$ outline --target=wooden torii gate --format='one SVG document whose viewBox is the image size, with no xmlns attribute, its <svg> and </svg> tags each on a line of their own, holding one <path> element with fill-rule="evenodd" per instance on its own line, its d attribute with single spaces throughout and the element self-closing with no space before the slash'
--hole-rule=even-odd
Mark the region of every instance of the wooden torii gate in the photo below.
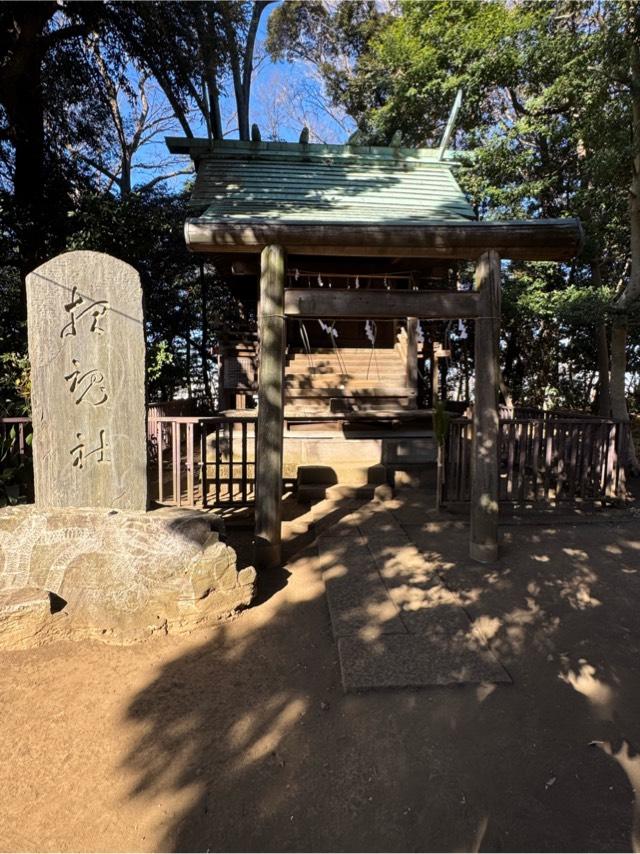
<svg viewBox="0 0 640 854">
<path fill-rule="evenodd" d="M 281 563 L 281 523 L 284 407 L 285 327 L 287 318 L 362 319 L 388 319 L 410 317 L 441 319 L 469 319 L 475 321 L 475 394 L 471 468 L 470 557 L 481 562 L 494 561 L 498 555 L 499 420 L 498 409 L 501 257 L 532 260 L 567 260 L 577 252 L 583 238 L 579 221 L 573 219 L 494 223 L 479 222 L 414 229 L 375 228 L 375 236 L 367 227 L 324 228 L 320 226 L 261 226 L 250 230 L 217 229 L 205 235 L 190 235 L 192 249 L 199 237 L 204 251 L 232 244 L 235 250 L 261 251 L 259 330 L 261 352 L 259 372 L 256 470 L 255 563 L 261 570 Z M 475 287 L 471 292 L 418 291 L 412 292 L 301 289 L 285 287 L 287 249 L 298 254 L 322 254 L 462 258 L 476 261 Z"/>
</svg>

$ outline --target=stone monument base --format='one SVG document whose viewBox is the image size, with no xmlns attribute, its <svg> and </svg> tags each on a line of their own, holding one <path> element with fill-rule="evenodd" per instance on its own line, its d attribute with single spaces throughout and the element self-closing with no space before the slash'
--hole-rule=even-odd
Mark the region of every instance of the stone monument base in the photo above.
<svg viewBox="0 0 640 854">
<path fill-rule="evenodd" d="M 61 639 L 94 639 L 117 644 L 133 643 L 155 633 L 183 632 L 224 618 L 250 603 L 254 595 L 256 574 L 253 566 L 237 571 L 235 551 L 219 539 L 223 528 L 221 519 L 195 511 L 159 510 L 150 513 L 101 509 L 56 508 L 47 509 L 26 505 L 0 511 L 0 649 L 28 648 Z"/>
</svg>

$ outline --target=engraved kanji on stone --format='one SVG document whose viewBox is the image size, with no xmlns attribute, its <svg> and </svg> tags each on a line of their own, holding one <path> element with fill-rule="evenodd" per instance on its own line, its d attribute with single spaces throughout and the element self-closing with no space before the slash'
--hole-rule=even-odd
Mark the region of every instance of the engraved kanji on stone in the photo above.
<svg viewBox="0 0 640 854">
<path fill-rule="evenodd" d="M 72 296 L 71 301 L 64 306 L 65 311 L 70 315 L 70 320 L 61 330 L 60 337 L 77 336 L 77 323 L 85 317 L 91 320 L 90 332 L 101 335 L 105 330 L 99 325 L 98 320 L 105 315 L 109 307 L 108 300 L 88 301 L 78 294 L 77 285 L 72 288 Z M 79 310 L 86 302 L 90 303 L 80 310 Z"/>
<path fill-rule="evenodd" d="M 145 341 L 140 276 L 130 265 L 102 253 L 82 250 L 62 254 L 45 263 L 27 277 L 28 327 L 32 385 L 34 494 L 39 507 L 111 508 L 121 510 L 144 511 L 147 507 L 147 455 L 145 397 Z"/>
<path fill-rule="evenodd" d="M 94 406 L 99 406 L 103 404 L 108 400 L 109 396 L 106 390 L 104 373 L 96 369 L 89 370 L 83 373 L 78 359 L 72 359 L 72 363 L 75 370 L 64 376 L 69 385 L 69 390 L 73 395 L 79 394 L 75 400 L 77 406 L 85 400 Z"/>
<path fill-rule="evenodd" d="M 97 454 L 95 462 L 100 463 L 107 462 L 111 462 L 111 458 L 105 455 L 110 445 L 105 439 L 106 430 L 102 429 L 99 432 L 99 445 L 90 451 L 86 451 L 86 445 L 83 440 L 83 435 L 81 432 L 75 433 L 79 443 L 69 451 L 73 458 L 71 466 L 83 469 L 88 458 Z"/>
</svg>

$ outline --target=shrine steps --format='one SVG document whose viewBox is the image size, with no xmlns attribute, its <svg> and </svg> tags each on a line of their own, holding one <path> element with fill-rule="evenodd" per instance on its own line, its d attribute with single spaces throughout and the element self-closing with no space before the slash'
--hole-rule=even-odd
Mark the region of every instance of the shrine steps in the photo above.
<svg viewBox="0 0 640 854">
<path fill-rule="evenodd" d="M 374 495 L 376 488 L 387 484 L 387 468 L 383 465 L 351 465 L 343 463 L 329 467 L 309 465 L 299 466 L 297 471 L 296 494 L 297 500 L 303 503 L 329 498 L 335 500 L 348 498 L 369 499 Z"/>
<path fill-rule="evenodd" d="M 324 348 L 290 355 L 285 371 L 285 400 L 288 410 L 295 412 L 308 412 L 310 407 L 314 407 L 318 413 L 344 412 L 367 410 L 383 410 L 389 408 L 411 409 L 416 406 L 416 394 L 406 384 L 406 364 L 397 349 L 346 348 L 338 351 Z"/>
</svg>

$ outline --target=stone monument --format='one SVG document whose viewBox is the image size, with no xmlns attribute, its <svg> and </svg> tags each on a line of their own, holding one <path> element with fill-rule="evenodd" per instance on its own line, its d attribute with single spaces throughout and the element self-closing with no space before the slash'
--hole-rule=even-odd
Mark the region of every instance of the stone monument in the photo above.
<svg viewBox="0 0 640 854">
<path fill-rule="evenodd" d="M 137 272 L 123 262 L 98 252 L 70 252 L 48 261 L 27 277 L 28 336 L 32 375 L 33 450 L 36 503 L 0 511 L 0 648 L 25 648 L 65 638 L 93 638 L 114 643 L 130 643 L 153 633 L 182 631 L 228 616 L 251 602 L 255 591 L 255 568 L 236 569 L 236 552 L 225 544 L 222 520 L 203 512 L 165 509 L 147 512 L 147 464 L 144 366 L 145 352 L 141 286 Z"/>
<path fill-rule="evenodd" d="M 147 503 L 145 396 L 145 347 L 140 278 L 130 265 L 105 254 L 89 251 L 73 251 L 46 262 L 27 277 L 28 336 L 31 366 L 35 495 L 36 504 L 43 507 L 104 507 L 127 510 L 146 510 Z"/>
</svg>

